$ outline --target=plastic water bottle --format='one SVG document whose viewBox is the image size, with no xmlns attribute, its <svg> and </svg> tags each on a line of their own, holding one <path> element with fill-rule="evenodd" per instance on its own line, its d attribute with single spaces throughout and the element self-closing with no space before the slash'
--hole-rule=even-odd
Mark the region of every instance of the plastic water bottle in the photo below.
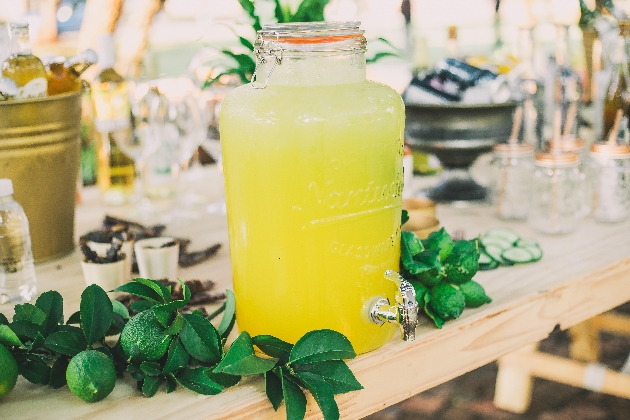
<svg viewBox="0 0 630 420">
<path fill-rule="evenodd" d="M 29 301 L 36 293 L 36 279 L 28 221 L 22 207 L 13 198 L 13 187 L 11 179 L 0 179 L 0 304 L 9 303 L 17 303 Z"/>
</svg>

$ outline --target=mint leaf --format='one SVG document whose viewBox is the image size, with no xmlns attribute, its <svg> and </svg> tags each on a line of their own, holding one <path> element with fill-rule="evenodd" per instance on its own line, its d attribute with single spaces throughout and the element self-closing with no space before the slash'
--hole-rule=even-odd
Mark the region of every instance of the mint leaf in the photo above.
<svg viewBox="0 0 630 420">
<path fill-rule="evenodd" d="M 272 357 L 279 358 L 283 357 L 291 352 L 293 345 L 270 335 L 259 335 L 252 338 L 253 344 L 259 348 L 263 352 L 268 355 Z"/>
<path fill-rule="evenodd" d="M 234 293 L 230 290 L 226 290 L 226 296 L 225 307 L 223 317 L 217 329 L 220 336 L 225 339 L 229 335 L 233 328 L 235 321 L 235 298 Z"/>
<path fill-rule="evenodd" d="M 311 392 L 322 412 L 324 420 L 339 420 L 340 415 L 338 406 L 334 398 L 334 394 L 332 389 L 328 382 L 318 375 L 308 372 L 296 372 L 296 374 L 305 385 L 307 389 Z"/>
<path fill-rule="evenodd" d="M 294 345 L 290 353 L 289 363 L 293 363 L 306 364 L 323 361 L 349 359 L 354 358 L 356 354 L 349 340 L 342 333 L 327 329 L 322 329 L 308 332 Z"/>
<path fill-rule="evenodd" d="M 299 373 L 300 372 L 308 372 L 322 377 L 330 386 L 334 394 L 342 394 L 363 389 L 363 386 L 359 383 L 350 369 L 343 360 L 335 360 L 303 365 L 295 365 L 294 370 Z"/>
<path fill-rule="evenodd" d="M 55 330 L 56 326 L 63 323 L 63 298 L 57 291 L 48 291 L 41 294 L 36 301 L 35 306 L 40 309 L 45 313 L 46 317 L 43 327 L 44 334 L 49 334 Z"/>
<path fill-rule="evenodd" d="M 452 237 L 447 233 L 443 226 L 439 231 L 430 233 L 428 237 L 423 241 L 426 248 L 429 249 L 435 249 L 439 250 L 439 254 L 441 261 L 445 261 L 447 257 L 451 254 L 454 244 Z"/>
<path fill-rule="evenodd" d="M 414 274 L 419 281 L 427 287 L 431 287 L 439 283 L 445 277 L 445 268 L 440 259 L 439 254 L 439 250 L 435 249 L 430 249 L 424 251 L 413 257 L 418 269 L 410 274 Z"/>
<path fill-rule="evenodd" d="M 403 209 L 401 213 L 401 226 L 405 224 L 409 219 L 408 211 L 404 209 Z"/>
<path fill-rule="evenodd" d="M 162 299 L 160 295 L 152 288 L 148 286 L 141 284 L 137 282 L 130 282 L 120 286 L 113 291 L 116 292 L 122 292 L 131 294 L 145 299 L 151 302 L 156 303 L 162 303 Z"/>
<path fill-rule="evenodd" d="M 224 373 L 243 376 L 263 373 L 273 369 L 276 363 L 276 359 L 265 359 L 255 356 L 251 336 L 244 330 L 232 344 L 225 356 L 213 371 L 217 373 Z"/>
<path fill-rule="evenodd" d="M 221 351 L 218 334 L 214 327 L 208 320 L 201 316 L 196 314 L 185 314 L 183 316 L 185 321 L 179 336 L 184 347 L 189 354 L 194 358 L 205 363 L 218 363 L 221 359 Z"/>
<path fill-rule="evenodd" d="M 142 392 L 146 398 L 150 398 L 154 396 L 158 391 L 162 381 L 161 377 L 153 376 L 148 376 L 144 378 L 142 386 Z"/>
<path fill-rule="evenodd" d="M 14 331 L 7 325 L 0 325 L 0 343 L 6 347 L 10 347 L 14 346 L 19 347 L 23 346 L 23 344 Z"/>
<path fill-rule="evenodd" d="M 278 376 L 272 371 L 264 372 L 265 386 L 265 392 L 275 411 L 277 411 L 280 405 L 283 400 L 283 395 L 282 382 Z"/>
<path fill-rule="evenodd" d="M 187 366 L 190 359 L 190 355 L 186 351 L 179 338 L 175 338 L 171 343 L 168 350 L 166 362 L 162 371 L 162 373 L 167 374 L 176 372 L 180 368 Z"/>
<path fill-rule="evenodd" d="M 78 334 L 71 332 L 59 331 L 50 335 L 46 338 L 44 343 L 47 348 L 53 351 L 70 356 L 74 356 L 87 348 L 87 343 L 83 334 Z"/>
<path fill-rule="evenodd" d="M 81 295 L 80 310 L 81 326 L 88 344 L 92 344 L 97 341 L 101 340 L 110 327 L 112 322 L 113 307 L 111 302 L 105 291 L 99 285 L 93 284 L 85 289 Z"/>
<path fill-rule="evenodd" d="M 215 395 L 219 393 L 223 390 L 223 387 L 210 379 L 205 372 L 209 369 L 201 367 L 193 369 L 186 367 L 179 371 L 175 376 L 175 378 L 179 384 L 199 394 L 208 395 Z"/>
<path fill-rule="evenodd" d="M 13 318 L 13 322 L 20 321 L 28 321 L 40 326 L 43 324 L 46 319 L 46 315 L 44 311 L 37 307 L 29 303 L 14 306 L 15 314 Z"/>
<path fill-rule="evenodd" d="M 66 371 L 69 364 L 69 358 L 61 356 L 63 357 L 58 357 L 51 367 L 49 384 L 53 389 L 57 389 L 62 387 L 66 385 Z"/>
<path fill-rule="evenodd" d="M 411 256 L 415 256 L 424 250 L 424 246 L 418 237 L 414 232 L 402 231 L 401 234 L 401 244 L 406 246 Z"/>
<path fill-rule="evenodd" d="M 127 308 L 120 301 L 113 299 L 111 299 L 114 314 L 118 314 L 121 318 L 125 320 L 129 320 L 130 316 Z"/>
<path fill-rule="evenodd" d="M 156 280 L 153 280 L 141 278 L 135 278 L 131 280 L 146 286 L 152 289 L 156 294 L 160 296 L 160 301 L 157 303 L 167 303 L 171 302 L 172 298 L 171 293 L 171 289 L 160 282 Z"/>
<path fill-rule="evenodd" d="M 280 378 L 282 385 L 282 391 L 286 409 L 286 418 L 291 420 L 296 419 L 304 419 L 306 411 L 306 398 L 303 392 L 299 386 L 289 379 L 287 374 L 282 369 Z"/>
</svg>

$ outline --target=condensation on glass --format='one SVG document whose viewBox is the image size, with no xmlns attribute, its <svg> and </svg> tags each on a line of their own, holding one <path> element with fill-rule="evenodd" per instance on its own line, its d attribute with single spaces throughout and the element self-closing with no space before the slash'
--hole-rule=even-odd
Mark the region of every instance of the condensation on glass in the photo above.
<svg viewBox="0 0 630 420">
<path fill-rule="evenodd" d="M 490 185 L 491 199 L 495 215 L 504 219 L 526 219 L 531 195 L 531 180 L 534 170 L 534 147 L 530 144 L 524 144 L 508 143 L 496 145 L 493 149 L 493 157 L 490 163 L 492 170 Z"/>
<path fill-rule="evenodd" d="M 600 142 L 591 146 L 589 165 L 589 177 L 592 194 L 592 216 L 597 221 L 614 223 L 626 220 L 630 214 L 630 145 Z"/>
</svg>

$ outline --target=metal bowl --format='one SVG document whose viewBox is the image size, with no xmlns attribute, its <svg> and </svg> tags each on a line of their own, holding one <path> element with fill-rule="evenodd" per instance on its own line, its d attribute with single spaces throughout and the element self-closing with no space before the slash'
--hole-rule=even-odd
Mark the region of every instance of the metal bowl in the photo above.
<svg viewBox="0 0 630 420">
<path fill-rule="evenodd" d="M 418 151 L 435 154 L 445 167 L 460 168 L 465 168 L 471 165 L 480 154 L 490 151 L 495 144 L 507 142 L 511 132 L 513 112 L 519 104 L 518 101 L 494 104 L 476 104 L 472 105 L 458 104 L 406 104 L 406 140 L 411 148 Z"/>
</svg>

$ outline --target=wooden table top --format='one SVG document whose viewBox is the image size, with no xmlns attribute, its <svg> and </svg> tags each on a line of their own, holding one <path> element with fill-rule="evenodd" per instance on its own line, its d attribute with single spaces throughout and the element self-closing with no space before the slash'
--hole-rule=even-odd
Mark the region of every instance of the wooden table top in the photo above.
<svg viewBox="0 0 630 420">
<path fill-rule="evenodd" d="M 442 330 L 436 329 L 422 315 L 414 342 L 404 342 L 397 338 L 381 348 L 350 361 L 349 365 L 365 389 L 336 397 L 343 418 L 361 418 L 492 361 L 509 352 L 545 338 L 556 326 L 564 329 L 630 300 L 630 221 L 619 224 L 602 224 L 586 218 L 577 232 L 561 236 L 552 236 L 535 233 L 523 222 L 506 222 L 493 217 L 489 206 L 476 205 L 465 208 L 438 206 L 438 217 L 449 232 L 459 229 L 464 230 L 466 238 L 473 237 L 492 227 L 510 227 L 523 237 L 537 240 L 544 251 L 543 259 L 536 263 L 477 273 L 475 280 L 483 285 L 494 302 L 476 309 L 466 309 L 460 319 L 448 322 Z M 136 390 L 134 381 L 127 375 L 107 398 L 98 403 L 88 404 L 71 394 L 66 387 L 57 390 L 29 383 L 21 377 L 12 393 L 0 402 L 0 418 L 41 419 L 130 418 L 225 419 L 246 418 L 285 419 L 284 405 L 276 413 L 265 396 L 262 378 L 250 378 L 216 396 L 202 396 L 182 388 L 168 395 L 162 391 L 149 400 Z M 206 263 L 179 272 L 181 279 L 211 279 L 218 282 L 219 290 L 232 287 L 225 216 L 205 215 L 202 219 L 186 224 L 169 224 L 166 234 L 192 238 L 191 249 L 198 249 L 219 242 L 224 245 L 218 255 Z M 63 259 L 36 266 L 39 292 L 55 289 L 64 297 L 65 317 L 78 309 L 80 294 L 85 286 L 79 262 L 80 253 L 76 250 Z M 97 189 L 89 188 L 83 192 L 83 202 L 77 206 L 76 236 L 98 227 L 105 214 L 130 215 L 125 208 L 106 208 L 99 204 Z M 306 418 L 321 418 L 321 413 L 309 394 Z M 220 180 L 214 172 L 205 187 L 216 193 Z M 13 315 L 12 306 L 0 305 L 0 311 L 10 319 Z"/>
</svg>

